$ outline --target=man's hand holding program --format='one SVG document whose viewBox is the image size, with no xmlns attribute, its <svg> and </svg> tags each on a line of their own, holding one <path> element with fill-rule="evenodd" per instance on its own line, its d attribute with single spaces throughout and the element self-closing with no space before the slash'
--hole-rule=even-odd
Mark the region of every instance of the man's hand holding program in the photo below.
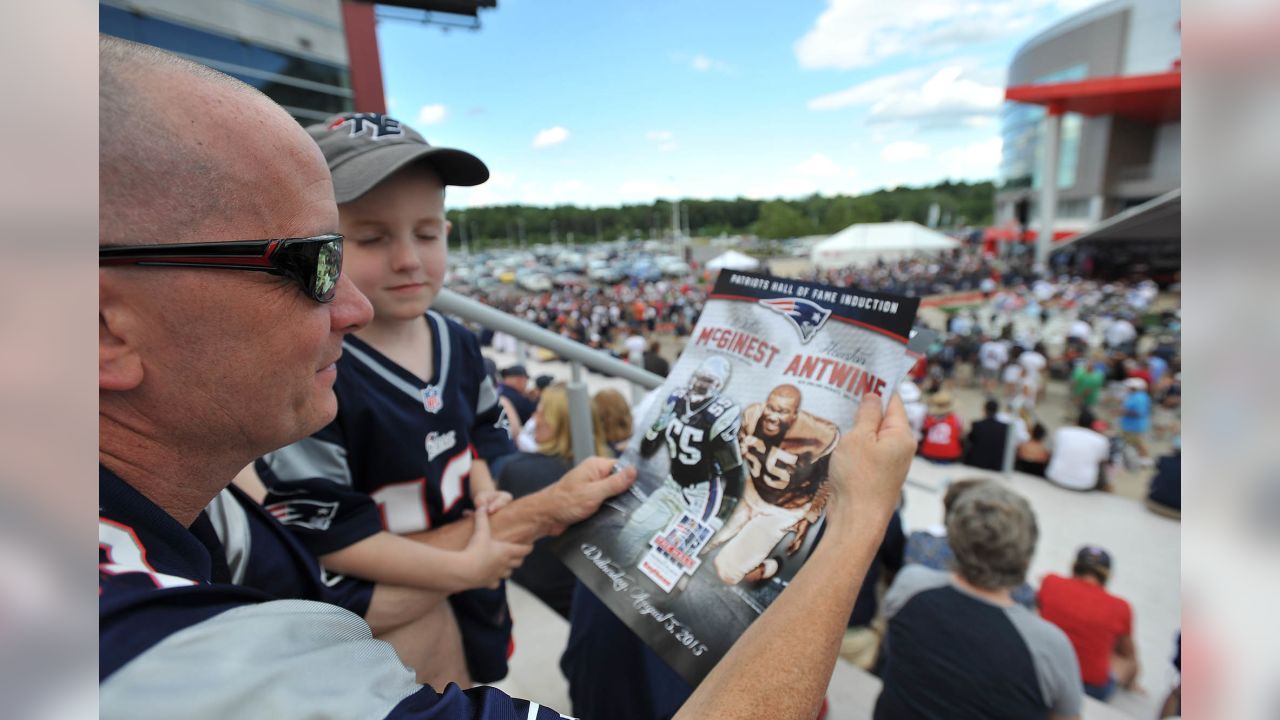
<svg viewBox="0 0 1280 720">
<path fill-rule="evenodd" d="M 916 441 L 908 421 L 902 401 L 896 394 L 892 397 L 887 410 L 881 411 L 881 397 L 869 394 L 864 396 L 852 428 L 844 434 L 832 456 L 828 481 L 831 487 L 831 497 L 828 507 L 828 532 L 870 524 L 882 529 L 899 501 L 902 486 L 916 449 Z"/>
</svg>

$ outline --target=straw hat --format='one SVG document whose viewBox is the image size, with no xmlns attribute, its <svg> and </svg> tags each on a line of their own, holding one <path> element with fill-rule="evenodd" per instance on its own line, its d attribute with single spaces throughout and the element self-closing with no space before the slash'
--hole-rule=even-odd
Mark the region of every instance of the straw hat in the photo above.
<svg viewBox="0 0 1280 720">
<path fill-rule="evenodd" d="M 943 414 L 951 412 L 953 405 L 952 399 L 950 393 L 946 391 L 940 391 L 929 398 L 928 403 L 930 414 Z"/>
</svg>

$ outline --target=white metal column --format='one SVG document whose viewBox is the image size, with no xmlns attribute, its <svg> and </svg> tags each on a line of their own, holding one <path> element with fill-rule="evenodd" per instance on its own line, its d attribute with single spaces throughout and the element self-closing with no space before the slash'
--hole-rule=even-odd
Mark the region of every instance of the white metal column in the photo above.
<svg viewBox="0 0 1280 720">
<path fill-rule="evenodd" d="M 1048 258 L 1053 245 L 1054 227 L 1056 219 L 1057 181 L 1060 150 L 1061 124 L 1063 111 L 1060 105 L 1052 104 L 1047 109 L 1045 120 L 1045 131 L 1043 139 L 1045 161 L 1041 178 L 1041 192 L 1039 206 L 1040 225 L 1035 250 L 1035 270 L 1040 273 L 1048 273 Z"/>
</svg>

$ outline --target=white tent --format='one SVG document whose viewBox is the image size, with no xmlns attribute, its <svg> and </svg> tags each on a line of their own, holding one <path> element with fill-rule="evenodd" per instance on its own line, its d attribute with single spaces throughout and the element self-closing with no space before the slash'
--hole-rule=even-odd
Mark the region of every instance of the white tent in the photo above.
<svg viewBox="0 0 1280 720">
<path fill-rule="evenodd" d="M 811 251 L 811 260 L 818 269 L 846 266 L 872 261 L 878 258 L 889 259 L 920 253 L 936 253 L 960 247 L 960 242 L 913 222 L 896 222 L 855 224 L 816 244 Z"/>
<path fill-rule="evenodd" d="M 712 270 L 730 269 L 733 270 L 753 270 L 758 268 L 760 264 L 759 261 L 747 255 L 733 250 L 729 250 L 706 263 L 706 268 Z"/>
</svg>

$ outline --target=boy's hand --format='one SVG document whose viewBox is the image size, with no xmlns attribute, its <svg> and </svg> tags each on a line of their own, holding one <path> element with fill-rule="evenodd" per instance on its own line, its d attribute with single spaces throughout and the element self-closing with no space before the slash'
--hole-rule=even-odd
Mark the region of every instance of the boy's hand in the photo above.
<svg viewBox="0 0 1280 720">
<path fill-rule="evenodd" d="M 484 490 L 477 493 L 473 499 L 473 503 L 477 512 L 486 512 L 490 515 L 510 503 L 513 499 L 512 493 L 494 489 L 492 490 Z"/>
<path fill-rule="evenodd" d="M 473 512 L 474 528 L 468 544 L 461 553 L 463 567 L 461 576 L 467 588 L 487 587 L 495 590 L 502 580 L 510 577 L 514 569 L 520 566 L 524 559 L 532 550 L 532 544 L 505 542 L 492 537 L 490 529 L 488 511 Z"/>
<path fill-rule="evenodd" d="M 635 480 L 636 470 L 630 466 L 614 474 L 615 460 L 595 456 L 585 460 L 544 491 L 548 494 L 548 519 L 552 525 L 551 534 L 560 534 L 566 527 L 592 516 L 604 501 L 626 490 Z"/>
</svg>

